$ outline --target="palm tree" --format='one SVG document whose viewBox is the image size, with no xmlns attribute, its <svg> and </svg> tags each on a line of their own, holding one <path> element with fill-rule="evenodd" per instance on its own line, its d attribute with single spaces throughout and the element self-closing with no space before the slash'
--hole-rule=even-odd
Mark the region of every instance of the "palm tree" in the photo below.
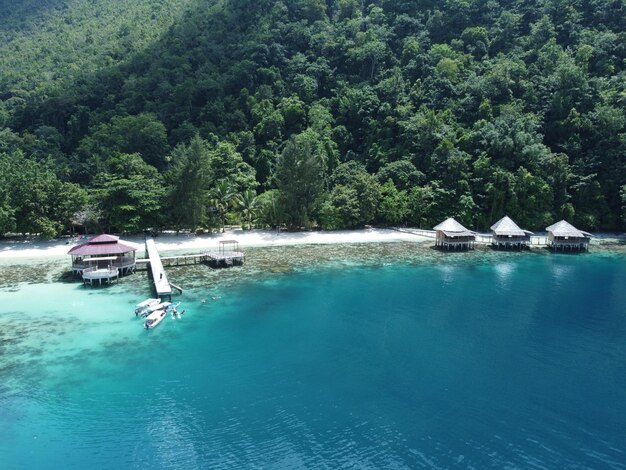
<svg viewBox="0 0 626 470">
<path fill-rule="evenodd" d="M 236 196 L 237 196 L 231 183 L 226 178 L 218 181 L 215 187 L 210 192 L 210 203 L 219 214 L 222 225 L 222 231 L 225 232 L 225 216 L 228 210 L 231 206 Z"/>
<path fill-rule="evenodd" d="M 260 202 L 256 194 L 253 190 L 246 190 L 235 199 L 235 203 L 241 215 L 244 228 L 247 221 L 248 228 L 252 228 L 252 223 L 258 214 L 260 207 Z"/>
</svg>

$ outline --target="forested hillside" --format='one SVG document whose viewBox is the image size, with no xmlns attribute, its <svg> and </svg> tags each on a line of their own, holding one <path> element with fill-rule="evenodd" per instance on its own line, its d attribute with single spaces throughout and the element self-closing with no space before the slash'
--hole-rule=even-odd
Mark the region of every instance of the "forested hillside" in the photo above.
<svg viewBox="0 0 626 470">
<path fill-rule="evenodd" d="M 295 0 L 291 1 L 243 0 L 62 0 L 0 2 L 0 216 L 0 232 L 36 232 L 52 237 L 76 223 L 93 230 L 138 231 L 148 228 L 198 229 L 219 227 L 228 222 L 291 227 L 352 228 L 368 224 L 430 226 L 452 215 L 470 228 L 484 229 L 506 213 L 527 229 L 540 229 L 564 217 L 586 230 L 624 230 L 626 217 L 626 0 L 377 0 Z"/>
</svg>

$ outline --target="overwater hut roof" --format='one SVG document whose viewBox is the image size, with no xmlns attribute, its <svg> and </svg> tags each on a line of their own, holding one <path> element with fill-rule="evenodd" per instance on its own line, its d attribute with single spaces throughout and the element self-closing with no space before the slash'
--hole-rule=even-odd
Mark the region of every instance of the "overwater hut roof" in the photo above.
<svg viewBox="0 0 626 470">
<path fill-rule="evenodd" d="M 96 255 L 117 255 L 135 251 L 139 248 L 134 243 L 119 239 L 119 237 L 107 234 L 103 234 L 91 238 L 85 243 L 75 246 L 68 251 L 68 254 L 75 256 Z"/>
<path fill-rule="evenodd" d="M 92 244 L 115 243 L 119 241 L 119 237 L 114 235 L 105 234 L 102 234 L 97 236 L 90 238 L 88 242 L 90 244 Z"/>
<path fill-rule="evenodd" d="M 489 228 L 497 235 L 502 236 L 521 236 L 532 235 L 532 232 L 521 229 L 510 217 L 505 216 Z"/>
<path fill-rule="evenodd" d="M 553 236 L 564 237 L 583 238 L 593 236 L 589 233 L 584 231 L 579 230 L 565 220 L 562 220 L 554 224 L 553 224 L 546 228 L 546 231 L 551 232 Z"/>
<path fill-rule="evenodd" d="M 434 230 L 444 232 L 448 236 L 470 236 L 475 235 L 475 233 L 467 229 L 453 218 L 451 217 L 434 227 Z"/>
</svg>

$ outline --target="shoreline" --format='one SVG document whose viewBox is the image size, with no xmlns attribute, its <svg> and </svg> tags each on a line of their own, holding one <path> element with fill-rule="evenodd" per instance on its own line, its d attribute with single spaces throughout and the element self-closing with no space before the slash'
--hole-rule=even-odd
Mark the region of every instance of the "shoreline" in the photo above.
<svg viewBox="0 0 626 470">
<path fill-rule="evenodd" d="M 400 231 L 392 229 L 370 228 L 366 229 L 334 231 L 330 232 L 315 231 L 307 232 L 279 232 L 263 229 L 244 230 L 240 229 L 228 230 L 223 233 L 197 235 L 189 233 L 182 233 L 178 235 L 171 233 L 162 233 L 154 238 L 158 250 L 163 252 L 189 250 L 204 251 L 218 251 L 220 241 L 229 240 L 237 240 L 241 250 L 254 247 L 272 247 L 283 246 L 366 243 L 423 242 L 433 239 L 408 231 Z M 73 239 L 59 239 L 47 241 L 34 238 L 16 240 L 0 241 L 0 260 L 19 260 L 49 258 L 64 258 L 72 247 L 84 242 Z M 144 240 L 144 235 L 120 236 L 120 238 L 139 245 L 138 253 L 141 253 Z"/>
<path fill-rule="evenodd" d="M 159 252 L 185 252 L 219 251 L 219 241 L 236 240 L 242 252 L 248 248 L 317 245 L 338 245 L 372 243 L 391 243 L 408 242 L 421 244 L 435 241 L 433 237 L 423 236 L 423 230 L 410 228 L 369 228 L 353 230 L 282 232 L 266 229 L 243 230 L 239 228 L 228 230 L 223 233 L 204 234 L 186 233 L 177 234 L 168 232 L 158 234 L 154 239 Z M 68 256 L 67 252 L 73 247 L 86 241 L 75 238 L 65 238 L 53 240 L 42 240 L 35 237 L 0 241 L 0 261 L 5 262 L 49 259 L 47 260 L 64 259 Z M 626 243 L 626 234 L 603 234 L 594 234 L 592 246 L 607 248 L 607 245 L 616 244 L 620 245 Z M 138 258 L 143 258 L 144 235 L 120 236 L 120 238 L 138 245 Z"/>
</svg>

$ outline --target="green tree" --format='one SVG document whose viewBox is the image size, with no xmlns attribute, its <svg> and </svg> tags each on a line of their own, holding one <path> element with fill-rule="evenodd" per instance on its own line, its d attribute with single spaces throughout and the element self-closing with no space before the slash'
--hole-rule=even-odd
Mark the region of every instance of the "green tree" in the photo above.
<svg viewBox="0 0 626 470">
<path fill-rule="evenodd" d="M 242 218 L 242 223 L 244 230 L 247 224 L 248 228 L 252 228 L 253 223 L 259 214 L 261 209 L 261 204 L 255 192 L 251 190 L 247 190 L 235 197 L 235 204 Z"/>
<path fill-rule="evenodd" d="M 318 214 L 318 224 L 322 230 L 336 230 L 342 228 L 344 225 L 338 209 L 334 204 L 332 200 L 328 196 L 322 203 L 319 209 Z"/>
<path fill-rule="evenodd" d="M 112 157 L 107 161 L 108 171 L 97 176 L 94 180 L 95 196 L 102 218 L 102 222 L 108 231 L 137 232 L 160 225 L 159 216 L 162 202 L 165 195 L 165 188 L 162 177 L 155 168 L 145 163 L 139 154 L 119 154 Z"/>
<path fill-rule="evenodd" d="M 390 179 L 381 186 L 381 200 L 378 212 L 378 217 L 381 222 L 386 225 L 397 225 L 405 221 L 409 213 L 409 198 L 406 191 L 399 191 Z"/>
<path fill-rule="evenodd" d="M 114 116 L 109 122 L 100 125 L 87 137 L 81 143 L 77 151 L 77 157 L 86 162 L 91 162 L 86 169 L 85 181 L 93 177 L 103 168 L 102 163 L 113 153 L 139 154 L 148 164 L 160 170 L 165 169 L 165 156 L 169 150 L 166 127 L 155 116 L 148 114 L 140 114 L 133 116 Z"/>
<path fill-rule="evenodd" d="M 280 191 L 276 189 L 272 189 L 258 195 L 257 199 L 259 207 L 259 212 L 258 219 L 261 224 L 277 228 L 281 226 L 284 216 L 282 209 Z"/>
<path fill-rule="evenodd" d="M 415 187 L 411 189 L 408 195 L 408 219 L 411 224 L 419 228 L 431 228 L 441 221 L 440 212 L 437 207 L 438 203 L 438 196 L 441 190 L 437 184 Z"/>
<path fill-rule="evenodd" d="M 255 188 L 256 184 L 254 168 L 244 161 L 242 156 L 236 149 L 235 145 L 229 142 L 220 141 L 209 153 L 210 167 L 214 180 L 228 180 L 233 186 L 235 191 L 240 192 Z"/>
<path fill-rule="evenodd" d="M 359 202 L 357 191 L 353 188 L 345 186 L 340 184 L 340 185 L 335 186 L 331 194 L 331 201 L 332 205 L 335 209 L 336 216 L 338 219 L 339 223 L 336 228 L 358 228 L 361 224 L 361 208 Z"/>
<path fill-rule="evenodd" d="M 19 150 L 10 154 L 0 154 L 0 167 L 3 177 L 0 181 L 0 207 L 2 211 L 3 231 L 14 231 L 21 233 L 39 234 L 46 238 L 52 238 L 57 236 L 65 229 L 70 226 L 74 214 L 86 205 L 87 197 L 86 191 L 78 185 L 60 181 L 46 163 L 34 161 L 27 158 Z"/>
<path fill-rule="evenodd" d="M 284 209 L 285 221 L 289 228 L 310 227 L 323 189 L 323 162 L 321 156 L 315 152 L 309 141 L 306 140 L 300 144 L 295 137 L 289 140 L 278 160 L 276 170 L 277 185 L 281 192 L 281 203 Z"/>
<path fill-rule="evenodd" d="M 407 160 L 400 160 L 385 164 L 378 172 L 376 176 L 378 180 L 381 184 L 391 180 L 398 189 L 404 190 L 420 184 L 425 180 L 425 175 L 416 169 L 414 164 Z"/>
<path fill-rule="evenodd" d="M 232 206 L 237 197 L 237 194 L 233 186 L 228 179 L 220 179 L 211 190 L 209 194 L 211 208 L 215 210 L 220 220 L 222 227 L 222 232 L 225 232 L 226 216 L 227 212 Z"/>
<path fill-rule="evenodd" d="M 212 171 L 209 144 L 196 135 L 188 145 L 182 144 L 176 147 L 168 158 L 171 163 L 171 169 L 165 174 L 168 190 L 168 204 L 167 211 L 170 224 L 177 229 L 184 228 L 196 229 L 205 223 L 209 189 L 214 176 Z"/>
<path fill-rule="evenodd" d="M 350 199 L 349 189 L 353 191 L 357 202 L 358 208 L 357 220 L 349 226 L 355 227 L 373 223 L 378 213 L 381 196 L 380 186 L 375 177 L 367 172 L 363 166 L 355 162 L 347 162 L 339 166 L 333 175 L 333 182 L 335 186 L 343 186 L 347 189 L 342 189 L 340 194 L 347 207 L 352 205 L 347 203 Z M 350 219 L 354 214 L 350 208 L 350 217 L 342 216 L 345 221 Z"/>
</svg>

